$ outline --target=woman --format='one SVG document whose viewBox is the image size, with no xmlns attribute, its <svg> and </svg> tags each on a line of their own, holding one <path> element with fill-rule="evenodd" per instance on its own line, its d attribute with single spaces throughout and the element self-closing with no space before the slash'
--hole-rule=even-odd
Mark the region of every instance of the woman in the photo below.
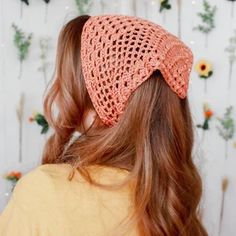
<svg viewBox="0 0 236 236">
<path fill-rule="evenodd" d="M 199 220 L 198 207 L 202 192 L 201 178 L 192 160 L 193 136 L 193 125 L 187 97 L 188 82 L 193 60 L 192 52 L 182 41 L 158 25 L 140 18 L 118 15 L 107 15 L 103 16 L 79 16 L 65 25 L 60 34 L 58 43 L 55 78 L 44 102 L 44 113 L 54 132 L 46 144 L 43 155 L 42 164 L 21 178 L 15 188 L 11 199 L 0 218 L 0 236 L 27 236 L 91 236 L 113 235 L 146 236 L 204 236 L 208 234 Z"/>
</svg>

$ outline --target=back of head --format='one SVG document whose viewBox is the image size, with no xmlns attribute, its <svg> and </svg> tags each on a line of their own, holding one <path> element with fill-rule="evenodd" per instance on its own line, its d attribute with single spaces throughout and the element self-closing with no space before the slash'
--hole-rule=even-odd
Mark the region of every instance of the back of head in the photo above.
<svg viewBox="0 0 236 236">
<path fill-rule="evenodd" d="M 44 105 L 46 118 L 55 131 L 46 144 L 42 163 L 69 163 L 75 167 L 91 182 L 95 184 L 86 171 L 87 166 L 97 164 L 125 169 L 131 172 L 124 183 L 133 182 L 135 210 L 123 225 L 123 229 L 134 224 L 139 226 L 140 235 L 151 236 L 171 236 L 175 235 L 192 236 L 203 236 L 207 235 L 199 219 L 198 208 L 202 189 L 200 177 L 192 160 L 193 134 L 192 120 L 187 97 L 188 79 L 192 63 L 192 55 L 190 50 L 178 39 L 159 26 L 138 18 L 124 16 L 99 18 L 86 16 L 81 16 L 72 20 L 64 26 L 60 34 L 58 44 L 55 78 L 46 96 Z M 97 116 L 90 128 L 86 130 L 76 139 L 71 144 L 71 139 L 79 127 L 83 127 L 84 118 L 88 109 L 96 110 Z M 52 113 L 56 104 L 58 111 L 56 116 Z M 122 33 L 122 38 L 122 44 L 118 43 Z M 144 44 L 135 42 L 145 40 Z M 106 34 L 107 25 L 111 26 Z M 123 38 L 129 35 L 128 40 Z"/>
</svg>

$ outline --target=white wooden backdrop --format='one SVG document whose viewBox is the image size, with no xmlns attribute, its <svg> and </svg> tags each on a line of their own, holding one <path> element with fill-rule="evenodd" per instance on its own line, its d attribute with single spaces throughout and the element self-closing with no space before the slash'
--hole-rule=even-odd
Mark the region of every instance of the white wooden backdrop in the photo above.
<svg viewBox="0 0 236 236">
<path fill-rule="evenodd" d="M 25 173 L 40 163 L 43 145 L 46 137 L 41 135 L 39 127 L 28 122 L 28 118 L 34 110 L 42 112 L 42 96 L 44 89 L 43 75 L 37 70 L 40 65 L 39 56 L 39 38 L 45 36 L 51 37 L 50 49 L 48 59 L 51 63 L 48 79 L 52 73 L 54 62 L 57 38 L 62 25 L 77 14 L 74 0 L 52 0 L 48 6 L 48 21 L 44 22 L 45 6 L 44 0 L 30 0 L 30 6 L 24 6 L 22 19 L 20 16 L 20 0 L 0 0 L 0 171 L 1 175 L 10 170 L 19 170 Z M 222 116 L 227 106 L 232 104 L 236 110 L 236 68 L 234 68 L 232 85 L 229 91 L 227 87 L 228 73 L 228 56 L 223 50 L 228 44 L 228 40 L 236 26 L 236 16 L 231 18 L 230 14 L 231 8 L 231 2 L 226 0 L 210 0 L 211 3 L 217 5 L 216 27 L 208 37 L 208 48 L 204 47 L 204 35 L 191 29 L 200 21 L 196 15 L 202 8 L 202 0 L 182 0 L 181 11 L 181 39 L 192 48 L 195 56 L 195 62 L 201 58 L 209 59 L 214 65 L 214 76 L 208 80 L 208 93 L 204 94 L 204 85 L 193 69 L 192 73 L 189 92 L 189 96 L 195 124 L 203 122 L 202 103 L 208 102 L 217 116 Z M 204 196 L 203 200 L 204 214 L 204 223 L 208 230 L 210 236 L 218 235 L 220 206 L 222 197 L 221 186 L 222 177 L 226 175 L 229 180 L 229 186 L 225 196 L 225 209 L 221 235 L 228 236 L 236 236 L 236 150 L 233 146 L 236 136 L 229 144 L 229 156 L 227 160 L 224 159 L 224 142 L 219 136 L 216 129 L 217 121 L 214 117 L 211 124 L 211 130 L 206 132 L 204 143 L 201 142 L 201 130 L 196 130 L 196 138 L 194 156 L 196 161 L 201 167 L 201 172 L 204 178 Z M 138 16 L 146 18 L 160 24 L 174 34 L 178 35 L 178 9 L 177 0 L 170 0 L 173 9 L 163 14 L 159 14 L 159 0 L 118 0 L 114 1 L 106 0 L 103 9 L 99 0 L 95 0 L 90 14 L 118 13 Z M 33 41 L 28 59 L 23 64 L 23 74 L 21 80 L 18 79 L 19 63 L 17 59 L 17 52 L 13 44 L 13 31 L 10 25 L 14 22 L 26 32 L 33 32 Z M 23 163 L 18 163 L 19 141 L 19 126 L 16 114 L 16 110 L 21 93 L 25 93 L 25 104 L 23 120 L 23 136 L 22 143 Z M 0 211 L 4 208 L 7 202 L 6 192 L 7 186 L 6 181 L 0 178 Z M 236 5 L 234 11 L 236 15 Z M 234 111 L 234 121 L 236 119 Z"/>
</svg>

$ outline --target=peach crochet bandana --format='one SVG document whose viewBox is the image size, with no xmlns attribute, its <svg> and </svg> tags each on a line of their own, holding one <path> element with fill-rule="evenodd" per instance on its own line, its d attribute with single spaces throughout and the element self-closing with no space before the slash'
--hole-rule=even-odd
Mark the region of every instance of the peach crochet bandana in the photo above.
<svg viewBox="0 0 236 236">
<path fill-rule="evenodd" d="M 102 121 L 107 125 L 111 126 L 118 122 L 120 115 L 124 112 L 127 100 L 133 91 L 146 80 L 148 79 L 155 70 L 159 70 L 170 87 L 180 98 L 185 98 L 187 94 L 188 84 L 193 61 L 193 55 L 190 49 L 181 40 L 158 25 L 147 20 L 131 16 L 117 15 L 104 15 L 100 16 L 91 16 L 86 22 L 83 28 L 81 39 L 81 51 L 82 69 L 87 89 L 95 109 Z"/>
</svg>

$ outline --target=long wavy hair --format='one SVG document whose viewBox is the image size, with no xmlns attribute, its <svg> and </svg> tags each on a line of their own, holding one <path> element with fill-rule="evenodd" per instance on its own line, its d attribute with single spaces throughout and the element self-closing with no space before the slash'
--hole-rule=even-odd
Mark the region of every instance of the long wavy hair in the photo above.
<svg viewBox="0 0 236 236">
<path fill-rule="evenodd" d="M 105 126 L 97 115 L 91 126 L 78 137 L 71 142 L 74 133 L 79 127 L 83 127 L 84 119 L 88 109 L 94 109 L 86 88 L 81 68 L 80 46 L 82 29 L 84 24 L 90 16 L 85 15 L 76 18 L 67 23 L 60 32 L 57 49 L 56 67 L 52 83 L 47 91 L 44 103 L 44 113 L 50 125 L 53 129 L 53 133 L 49 138 L 44 149 L 42 164 L 59 163 L 67 163 L 73 166 L 73 170 L 78 171 L 92 184 L 109 189 L 114 189 L 132 183 L 134 209 L 118 228 L 124 231 L 131 227 L 138 226 L 139 236 L 206 236 L 207 233 L 202 224 L 199 215 L 199 204 L 202 193 L 202 184 L 201 179 L 192 159 L 192 151 L 194 139 L 192 118 L 187 97 L 181 100 L 167 85 L 159 71 L 155 71 L 149 78 L 132 93 L 127 102 L 125 110 L 117 124 L 111 127 Z M 92 165 L 100 165 L 124 169 L 129 173 L 123 182 L 112 186 L 96 182 L 90 175 L 86 167 Z M 68 179 L 73 179 L 73 173 Z M 123 236 L 124 232 L 118 234 Z"/>
</svg>

